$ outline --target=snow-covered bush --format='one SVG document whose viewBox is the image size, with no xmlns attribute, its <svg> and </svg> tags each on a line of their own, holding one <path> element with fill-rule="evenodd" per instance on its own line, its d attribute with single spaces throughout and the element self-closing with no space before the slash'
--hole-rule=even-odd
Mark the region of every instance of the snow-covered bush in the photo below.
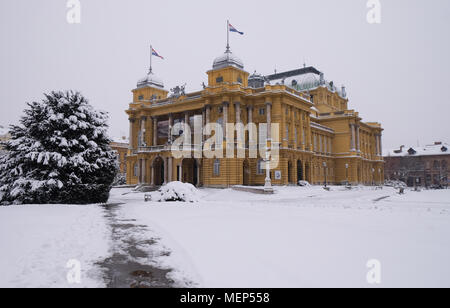
<svg viewBox="0 0 450 308">
<path fill-rule="evenodd" d="M 307 181 L 300 180 L 298 183 L 299 186 L 304 187 L 309 187 L 311 186 L 309 182 Z"/>
<path fill-rule="evenodd" d="M 28 103 L 28 107 L 18 126 L 10 126 L 11 140 L 2 143 L 7 153 L 0 158 L 0 204 L 37 204 L 50 203 L 75 204 L 102 203 L 108 200 L 110 190 L 117 171 L 116 155 L 110 148 L 110 141 L 107 135 L 107 113 L 96 111 L 79 92 L 54 92 L 46 95 L 42 102 Z"/>
<path fill-rule="evenodd" d="M 179 182 L 172 182 L 162 187 L 157 191 L 146 195 L 149 196 L 151 201 L 156 202 L 191 202 L 191 203 L 199 201 L 198 191 L 196 187 L 191 184 Z"/>
</svg>

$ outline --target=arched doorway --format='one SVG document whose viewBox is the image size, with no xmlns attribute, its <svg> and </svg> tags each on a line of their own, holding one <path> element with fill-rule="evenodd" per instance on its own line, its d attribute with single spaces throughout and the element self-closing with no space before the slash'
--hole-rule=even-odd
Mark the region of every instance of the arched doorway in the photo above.
<svg viewBox="0 0 450 308">
<path fill-rule="evenodd" d="M 199 167 L 197 161 L 194 159 L 184 159 L 182 162 L 182 182 L 191 184 L 196 185 L 198 184 L 198 169 Z"/>
<path fill-rule="evenodd" d="M 310 175 L 311 175 L 310 169 L 310 165 L 311 164 L 307 163 L 305 165 L 305 175 L 304 179 L 308 182 L 311 183 L 311 179 Z"/>
<path fill-rule="evenodd" d="M 288 163 L 288 183 L 292 183 L 294 182 L 293 179 L 293 174 L 292 170 L 293 168 L 292 163 L 290 160 Z"/>
<path fill-rule="evenodd" d="M 299 160 L 297 162 L 297 180 L 300 181 L 304 180 L 303 167 L 302 162 L 303 161 Z"/>
<path fill-rule="evenodd" d="M 153 162 L 153 166 L 152 164 L 153 170 L 153 184 L 156 186 L 162 186 L 164 183 L 164 176 L 165 178 L 164 169 L 164 160 L 160 157 L 158 156 Z"/>
<path fill-rule="evenodd" d="M 249 186 L 250 184 L 250 165 L 248 160 L 244 160 L 243 165 L 243 185 L 245 186 Z"/>
</svg>

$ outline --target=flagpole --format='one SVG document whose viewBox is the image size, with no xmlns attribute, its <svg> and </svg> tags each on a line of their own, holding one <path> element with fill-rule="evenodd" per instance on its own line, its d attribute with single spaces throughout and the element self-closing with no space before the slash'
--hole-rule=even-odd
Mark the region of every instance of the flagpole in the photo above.
<svg viewBox="0 0 450 308">
<path fill-rule="evenodd" d="M 229 26 L 229 20 L 227 20 L 227 53 L 230 49 L 229 40 L 229 31 L 230 33 Z"/>
<path fill-rule="evenodd" d="M 150 47 L 150 68 L 149 73 L 152 73 L 152 59 L 153 49 L 151 44 Z"/>
</svg>

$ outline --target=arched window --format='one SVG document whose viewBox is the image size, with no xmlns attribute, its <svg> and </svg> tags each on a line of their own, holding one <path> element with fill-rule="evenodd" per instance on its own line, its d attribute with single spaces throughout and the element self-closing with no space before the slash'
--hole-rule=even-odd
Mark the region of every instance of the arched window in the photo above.
<svg viewBox="0 0 450 308">
<path fill-rule="evenodd" d="M 218 159 L 217 158 L 214 162 L 213 166 L 213 170 L 214 176 L 220 176 L 220 160 Z"/>
<path fill-rule="evenodd" d="M 133 174 L 136 178 L 138 175 L 138 165 L 136 162 L 134 165 L 134 172 Z"/>
</svg>

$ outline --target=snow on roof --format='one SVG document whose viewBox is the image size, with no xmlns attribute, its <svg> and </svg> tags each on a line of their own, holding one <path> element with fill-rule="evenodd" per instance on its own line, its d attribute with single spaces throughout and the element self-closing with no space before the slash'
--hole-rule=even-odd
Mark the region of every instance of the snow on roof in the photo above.
<svg viewBox="0 0 450 308">
<path fill-rule="evenodd" d="M 129 142 L 128 138 L 124 136 L 123 137 L 119 137 L 115 136 L 117 137 L 111 137 L 112 142 L 117 143 L 119 143 L 128 144 Z"/>
<path fill-rule="evenodd" d="M 403 146 L 399 149 L 389 150 L 384 151 L 383 156 L 386 157 L 392 157 L 415 156 L 422 156 L 445 155 L 450 155 L 450 145 L 446 143 L 438 142 L 432 145 L 420 146 Z"/>
</svg>

